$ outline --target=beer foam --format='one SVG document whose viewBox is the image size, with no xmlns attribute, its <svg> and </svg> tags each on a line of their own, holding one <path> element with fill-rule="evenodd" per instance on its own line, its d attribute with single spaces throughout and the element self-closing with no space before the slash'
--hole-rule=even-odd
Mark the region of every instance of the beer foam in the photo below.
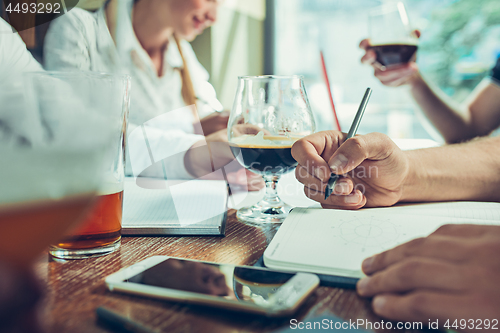
<svg viewBox="0 0 500 333">
<path fill-rule="evenodd" d="M 118 193 L 124 190 L 124 180 L 120 181 L 117 180 L 114 176 L 110 175 L 106 176 L 100 185 L 99 188 L 98 194 L 101 195 L 108 195 Z"/>
<path fill-rule="evenodd" d="M 102 163 L 104 150 L 94 149 L 81 150 L 43 149 L 0 149 L 0 170 L 3 170 L 0 174 L 0 205 L 19 202 L 25 202 L 39 200 L 58 200 L 68 196 L 93 193 L 100 189 L 102 180 Z"/>
<path fill-rule="evenodd" d="M 408 39 L 410 40 L 401 41 L 387 42 L 378 43 L 374 43 L 370 46 L 372 47 L 389 46 L 417 46 L 418 48 L 418 41 L 412 40 L 414 39 Z"/>
<path fill-rule="evenodd" d="M 243 147 L 256 147 L 281 148 L 288 148 L 292 146 L 300 137 L 285 136 L 278 136 L 264 135 L 264 131 L 260 131 L 257 135 L 244 135 L 237 137 L 232 138 L 229 142 L 238 146 Z"/>
<path fill-rule="evenodd" d="M 123 94 L 118 86 L 112 89 L 107 87 L 108 81 L 91 81 L 98 86 L 91 87 L 86 80 L 80 80 L 81 85 L 76 85 L 53 78 L 48 78 L 46 84 L 39 86 L 40 91 L 35 95 L 34 86 L 19 86 L 0 92 L 0 102 L 9 106 L 0 110 L 0 121 L 5 124 L 4 129 L 0 128 L 0 206 L 32 201 L 59 200 L 67 196 L 83 195 L 99 193 L 109 194 L 123 191 L 123 184 L 116 184 L 114 170 L 109 170 L 114 161 L 115 155 L 112 150 L 118 145 L 118 134 L 123 128 Z M 92 90 L 95 94 L 90 98 L 86 90 L 78 90 L 79 87 Z M 31 94 L 24 95 L 25 90 L 29 90 Z M 24 98 L 27 103 L 20 103 Z"/>
</svg>

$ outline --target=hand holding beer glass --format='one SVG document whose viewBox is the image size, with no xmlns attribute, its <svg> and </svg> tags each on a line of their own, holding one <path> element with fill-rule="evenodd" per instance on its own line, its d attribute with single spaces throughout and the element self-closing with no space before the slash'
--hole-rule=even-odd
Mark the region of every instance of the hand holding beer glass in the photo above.
<svg viewBox="0 0 500 333">
<path fill-rule="evenodd" d="M 375 75 L 384 85 L 393 86 L 398 86 L 407 83 L 418 70 L 415 63 L 418 44 L 419 32 L 411 28 L 409 19 L 403 2 L 392 2 L 373 9 L 369 12 L 369 39 L 362 40 L 359 47 L 367 51 L 361 60 L 364 63 L 372 65 L 375 69 Z"/>
<path fill-rule="evenodd" d="M 281 175 L 294 169 L 297 164 L 291 154 L 291 147 L 295 141 L 315 132 L 315 123 L 306 94 L 302 77 L 298 76 L 240 76 L 235 100 L 228 123 L 228 138 L 231 149 L 239 163 L 249 170 L 263 176 L 266 186 L 266 192 L 264 198 L 254 206 L 241 208 L 237 213 L 237 217 L 244 221 L 257 224 L 262 223 L 276 222 L 281 223 L 287 216 L 291 208 L 278 197 L 276 186 Z"/>
</svg>

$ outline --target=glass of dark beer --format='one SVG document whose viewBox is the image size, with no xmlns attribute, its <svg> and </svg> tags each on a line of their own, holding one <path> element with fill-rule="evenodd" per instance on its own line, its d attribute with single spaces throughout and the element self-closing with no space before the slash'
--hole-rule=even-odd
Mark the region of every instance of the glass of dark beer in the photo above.
<svg viewBox="0 0 500 333">
<path fill-rule="evenodd" d="M 410 22 L 403 2 L 391 2 L 375 8 L 370 11 L 369 16 L 369 34 L 371 49 L 376 53 L 377 61 L 382 67 L 387 68 L 407 63 L 415 60 L 418 43 L 418 39 L 410 25 Z"/>
<path fill-rule="evenodd" d="M 301 76 L 245 76 L 239 78 L 236 96 L 228 124 L 228 137 L 230 146 L 234 156 L 245 168 L 263 177 L 266 185 L 265 197 L 255 205 L 239 209 L 236 216 L 241 220 L 252 223 L 281 223 L 287 216 L 291 208 L 279 198 L 276 186 L 281 175 L 294 170 L 297 164 L 291 154 L 291 149 L 294 142 L 307 135 L 314 133 L 315 129 L 315 123 Z"/>
<path fill-rule="evenodd" d="M 79 259 L 103 255 L 113 252 L 120 247 L 123 196 L 125 135 L 130 97 L 130 77 L 126 75 L 118 75 L 88 72 L 47 72 L 32 74 L 30 80 L 34 103 L 33 107 L 38 109 L 48 126 L 52 128 L 53 141 L 65 141 L 73 139 L 71 129 L 81 123 L 83 135 L 79 140 L 81 146 L 80 153 L 88 149 L 99 133 L 106 132 L 109 138 L 107 147 L 98 171 L 94 176 L 99 182 L 92 205 L 82 217 L 79 225 L 51 245 L 48 251 L 52 256 L 65 259 Z M 79 119 L 89 119 L 91 125 L 85 125 Z"/>
</svg>

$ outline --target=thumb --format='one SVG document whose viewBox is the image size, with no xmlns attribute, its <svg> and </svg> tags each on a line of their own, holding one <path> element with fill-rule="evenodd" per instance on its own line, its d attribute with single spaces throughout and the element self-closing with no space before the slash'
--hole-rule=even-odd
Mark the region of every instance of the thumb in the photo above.
<svg viewBox="0 0 500 333">
<path fill-rule="evenodd" d="M 340 174 L 344 174 L 354 169 L 366 160 L 382 160 L 390 156 L 396 147 L 395 143 L 386 135 L 379 133 L 369 133 L 371 134 L 356 136 L 345 141 L 330 159 L 328 163 L 333 173 Z"/>
<path fill-rule="evenodd" d="M 360 42 L 359 47 L 361 49 L 367 50 L 370 46 L 370 39 L 364 39 Z"/>
</svg>

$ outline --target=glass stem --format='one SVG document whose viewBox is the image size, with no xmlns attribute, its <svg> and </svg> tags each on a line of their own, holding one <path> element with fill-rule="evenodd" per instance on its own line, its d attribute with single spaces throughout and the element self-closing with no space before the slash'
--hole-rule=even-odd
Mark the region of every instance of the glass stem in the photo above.
<svg viewBox="0 0 500 333">
<path fill-rule="evenodd" d="M 270 176 L 264 175 L 263 177 L 265 182 L 266 190 L 265 197 L 261 200 L 264 202 L 268 205 L 272 207 L 278 207 L 282 205 L 282 202 L 278 195 L 277 190 L 277 184 L 280 178 L 280 176 Z"/>
</svg>

